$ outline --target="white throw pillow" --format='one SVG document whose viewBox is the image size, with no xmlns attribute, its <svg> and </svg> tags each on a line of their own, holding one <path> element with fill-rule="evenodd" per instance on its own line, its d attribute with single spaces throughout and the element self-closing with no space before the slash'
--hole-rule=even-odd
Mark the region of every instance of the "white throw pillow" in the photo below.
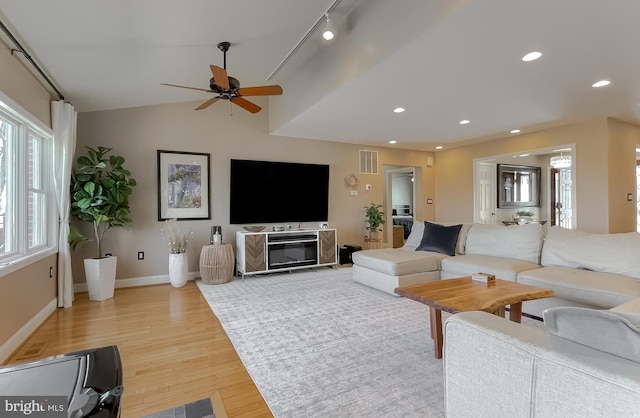
<svg viewBox="0 0 640 418">
<path fill-rule="evenodd" d="M 610 311 L 573 307 L 549 308 L 543 312 L 544 325 L 550 333 L 585 346 L 640 363 L 640 330 L 637 324 L 632 323 L 633 317 L 629 318 Z M 635 315 L 635 320 L 639 319 Z"/>
</svg>

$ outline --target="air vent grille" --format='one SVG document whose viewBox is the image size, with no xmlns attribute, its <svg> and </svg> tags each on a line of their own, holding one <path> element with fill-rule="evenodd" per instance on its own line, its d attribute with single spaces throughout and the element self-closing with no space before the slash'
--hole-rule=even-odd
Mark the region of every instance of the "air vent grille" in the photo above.
<svg viewBox="0 0 640 418">
<path fill-rule="evenodd" d="M 359 155 L 360 155 L 359 160 L 360 161 L 359 168 L 359 174 L 378 174 L 378 151 L 360 150 Z"/>
</svg>

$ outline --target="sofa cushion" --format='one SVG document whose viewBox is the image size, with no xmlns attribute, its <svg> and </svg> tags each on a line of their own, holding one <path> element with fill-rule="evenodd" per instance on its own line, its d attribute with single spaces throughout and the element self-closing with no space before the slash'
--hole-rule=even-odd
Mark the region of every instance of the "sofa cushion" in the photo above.
<svg viewBox="0 0 640 418">
<path fill-rule="evenodd" d="M 539 263 L 542 244 L 542 225 L 537 223 L 533 224 L 516 225 L 508 226 L 481 224 L 473 224 L 468 233 L 466 244 L 466 254 L 473 254 L 500 257 L 519 260 L 537 264 Z"/>
<path fill-rule="evenodd" d="M 637 297 L 626 302 L 622 304 L 610 309 L 613 312 L 621 315 L 626 317 L 631 320 L 635 324 L 640 324 L 640 297 Z"/>
<path fill-rule="evenodd" d="M 571 307 L 550 308 L 543 312 L 544 323 L 549 332 L 562 338 L 608 353 L 640 363 L 640 330 L 627 319 L 610 311 Z"/>
<path fill-rule="evenodd" d="M 517 274 L 521 271 L 538 268 L 539 265 L 525 261 L 484 255 L 467 254 L 448 258 L 442 260 L 442 271 L 454 276 L 460 277 L 467 276 L 480 272 L 493 274 L 498 278 L 511 281 L 516 281 Z"/>
<path fill-rule="evenodd" d="M 411 232 L 403 247 L 408 249 L 415 250 L 420 244 L 424 235 L 424 229 L 425 227 L 424 222 L 416 221 L 413 224 Z M 456 254 L 465 254 L 465 246 L 467 234 L 472 225 L 469 223 L 463 223 L 459 233 L 456 248 Z M 446 222 L 442 223 L 438 223 L 439 225 L 448 226 L 456 225 L 461 223 Z"/>
<path fill-rule="evenodd" d="M 625 276 L 564 267 L 543 267 L 538 269 L 524 271 L 518 274 L 517 282 L 528 284 L 553 290 L 557 297 L 607 309 L 614 307 L 636 297 L 640 296 L 640 280 Z"/>
<path fill-rule="evenodd" d="M 581 268 L 596 271 L 624 275 L 640 279 L 640 234 L 636 232 L 612 234 L 596 234 L 554 226 L 550 228 L 545 239 L 541 259 L 541 265 L 546 266 Z"/>
<path fill-rule="evenodd" d="M 429 271 L 440 270 L 441 259 L 449 257 L 443 254 L 432 252 L 418 252 L 411 249 L 399 248 L 386 248 L 382 249 L 375 249 L 355 252 L 352 256 L 354 264 L 393 276 L 399 276 Z"/>
<path fill-rule="evenodd" d="M 436 224 L 425 221 L 423 237 L 416 251 L 428 251 L 442 253 L 450 256 L 454 256 L 456 251 L 456 246 L 458 239 L 459 233 L 462 227 L 462 224 L 447 226 Z"/>
</svg>

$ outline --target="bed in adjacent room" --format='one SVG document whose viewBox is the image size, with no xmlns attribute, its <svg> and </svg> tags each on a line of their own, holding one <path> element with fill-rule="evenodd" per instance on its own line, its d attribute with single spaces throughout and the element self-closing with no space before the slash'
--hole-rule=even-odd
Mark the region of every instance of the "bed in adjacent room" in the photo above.
<svg viewBox="0 0 640 418">
<path fill-rule="evenodd" d="M 403 227 L 404 231 L 404 239 L 406 240 L 410 234 L 413 223 L 413 214 L 412 216 L 410 205 L 393 205 L 392 215 L 393 225 L 398 225 Z"/>
</svg>

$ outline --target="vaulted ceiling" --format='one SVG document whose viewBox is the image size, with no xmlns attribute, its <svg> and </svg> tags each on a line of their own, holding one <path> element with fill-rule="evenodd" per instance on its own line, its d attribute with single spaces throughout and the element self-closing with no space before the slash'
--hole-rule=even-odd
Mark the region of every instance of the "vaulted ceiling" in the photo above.
<svg viewBox="0 0 640 418">
<path fill-rule="evenodd" d="M 222 54 L 215 45 L 224 40 L 232 44 L 227 56 L 227 71 L 245 86 L 281 84 L 285 94 L 269 99 L 270 131 L 278 135 L 425 150 L 508 136 L 513 128 L 523 133 L 593 117 L 613 117 L 640 124 L 640 56 L 637 52 L 637 41 L 640 37 L 640 2 L 633 0 L 474 0 L 340 0 L 330 15 L 338 30 L 336 38 L 327 44 L 316 29 L 272 78 L 267 80 L 297 44 L 333 4 L 335 0 L 181 0 L 123 0 L 101 1 L 71 0 L 0 0 L 0 18 L 79 112 L 177 102 L 194 101 L 195 106 L 211 97 L 210 93 L 161 86 L 166 83 L 208 88 L 210 64 L 222 66 Z M 537 61 L 523 62 L 522 57 L 533 50 L 544 54 Z M 592 83 L 609 79 L 609 86 L 593 89 Z M 397 106 L 407 109 L 401 114 L 392 112 Z M 213 107 L 201 111 L 222 111 Z"/>
</svg>

